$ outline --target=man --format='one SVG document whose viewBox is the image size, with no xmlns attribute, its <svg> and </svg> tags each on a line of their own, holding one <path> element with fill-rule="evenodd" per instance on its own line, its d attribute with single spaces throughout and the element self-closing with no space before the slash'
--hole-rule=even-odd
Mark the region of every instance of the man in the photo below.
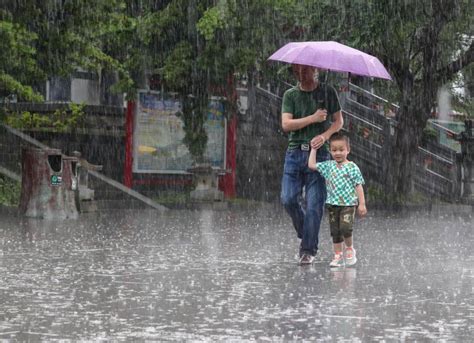
<svg viewBox="0 0 474 343">
<path fill-rule="evenodd" d="M 317 78 L 318 70 L 314 67 L 299 65 L 292 65 L 293 71 L 298 81 L 296 86 L 286 91 L 283 97 L 282 108 L 282 129 L 288 133 L 288 148 L 286 152 L 282 182 L 281 201 L 291 218 L 298 236 L 301 240 L 299 253 L 301 265 L 312 263 L 317 252 L 318 246 L 318 237 L 326 195 L 325 180 L 320 174 L 309 169 L 307 165 L 309 155 L 311 148 L 318 149 L 317 160 L 324 161 L 330 158 L 326 143 L 332 134 L 340 130 L 343 125 L 343 120 L 340 106 L 336 91 L 331 87 L 319 82 Z M 305 203 L 301 203 L 304 187 Z"/>
</svg>

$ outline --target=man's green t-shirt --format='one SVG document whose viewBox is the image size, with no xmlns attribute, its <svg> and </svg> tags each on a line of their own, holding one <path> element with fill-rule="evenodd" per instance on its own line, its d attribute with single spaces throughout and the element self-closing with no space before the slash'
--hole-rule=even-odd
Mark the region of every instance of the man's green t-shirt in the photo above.
<svg viewBox="0 0 474 343">
<path fill-rule="evenodd" d="M 333 114 L 341 109 L 336 91 L 333 87 L 320 83 L 316 90 L 310 91 L 302 91 L 298 86 L 288 89 L 284 94 L 282 104 L 282 113 L 291 113 L 294 119 L 302 118 L 312 114 L 319 108 L 323 108 L 327 109 L 328 116 L 324 122 L 311 124 L 299 130 L 289 132 L 288 138 L 289 140 L 288 148 L 294 148 L 302 144 L 309 143 L 311 139 L 327 130 L 330 126 L 332 113 Z"/>
</svg>

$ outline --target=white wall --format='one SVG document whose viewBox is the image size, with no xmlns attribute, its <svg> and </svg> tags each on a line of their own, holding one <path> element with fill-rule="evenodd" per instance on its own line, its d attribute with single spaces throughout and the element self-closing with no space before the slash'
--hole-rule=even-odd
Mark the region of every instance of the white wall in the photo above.
<svg viewBox="0 0 474 343">
<path fill-rule="evenodd" d="M 100 95 L 99 80 L 80 79 L 74 78 L 71 81 L 71 101 L 75 103 L 83 103 L 89 105 L 100 105 Z"/>
</svg>

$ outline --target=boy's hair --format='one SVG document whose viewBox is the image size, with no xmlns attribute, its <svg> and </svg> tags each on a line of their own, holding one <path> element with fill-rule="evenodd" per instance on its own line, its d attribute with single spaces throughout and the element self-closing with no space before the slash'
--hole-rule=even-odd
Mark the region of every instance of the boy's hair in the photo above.
<svg viewBox="0 0 474 343">
<path fill-rule="evenodd" d="M 332 134 L 329 140 L 330 145 L 333 141 L 344 141 L 346 144 L 348 149 L 350 149 L 350 144 L 349 137 L 340 132 L 335 132 L 337 133 Z"/>
</svg>

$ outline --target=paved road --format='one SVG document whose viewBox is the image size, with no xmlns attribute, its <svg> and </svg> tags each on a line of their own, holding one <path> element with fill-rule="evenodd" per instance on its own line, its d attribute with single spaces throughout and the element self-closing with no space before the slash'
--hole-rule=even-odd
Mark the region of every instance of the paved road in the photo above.
<svg viewBox="0 0 474 343">
<path fill-rule="evenodd" d="M 474 337 L 474 256 L 472 247 L 474 223 L 473 217 L 434 216 L 424 213 L 393 215 L 381 212 L 373 213 L 355 225 L 355 239 L 359 260 L 356 267 L 333 271 L 327 266 L 332 255 L 327 223 L 322 226 L 320 252 L 313 266 L 299 267 L 295 258 L 298 242 L 288 219 L 279 207 L 263 207 L 251 210 L 211 211 L 172 211 L 164 216 L 152 211 L 125 211 L 86 215 L 75 221 L 50 221 L 20 218 L 4 214 L 0 222 L 0 339 L 27 341 L 66 339 L 236 341 L 404 341 L 472 341 Z"/>
</svg>

